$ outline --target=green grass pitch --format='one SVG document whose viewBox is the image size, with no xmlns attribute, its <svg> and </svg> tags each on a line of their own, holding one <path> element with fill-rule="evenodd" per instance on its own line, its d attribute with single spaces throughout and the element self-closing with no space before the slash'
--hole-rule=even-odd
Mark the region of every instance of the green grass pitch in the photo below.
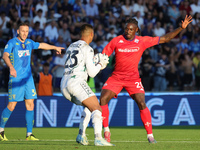
<svg viewBox="0 0 200 150">
<path fill-rule="evenodd" d="M 112 135 L 111 136 L 111 142 L 117 146 L 111 147 L 100 147 L 94 146 L 94 132 L 92 127 L 87 129 L 88 139 L 90 143 L 87 147 L 76 143 L 75 140 L 78 132 L 78 128 L 34 128 L 33 133 L 36 137 L 40 139 L 40 141 L 25 141 L 26 132 L 26 128 L 5 128 L 5 133 L 9 141 L 0 141 L 0 150 L 104 150 L 150 150 L 200 150 L 200 126 L 171 126 L 166 127 L 162 126 L 160 127 L 153 127 L 154 136 L 157 141 L 157 144 L 149 144 L 146 137 L 146 130 L 142 127 L 112 127 L 111 130 Z"/>
</svg>

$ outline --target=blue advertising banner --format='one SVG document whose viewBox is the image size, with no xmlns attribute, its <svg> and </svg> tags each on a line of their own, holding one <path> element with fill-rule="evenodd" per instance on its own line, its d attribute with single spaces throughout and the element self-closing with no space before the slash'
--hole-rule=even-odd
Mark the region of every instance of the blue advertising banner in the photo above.
<svg viewBox="0 0 200 150">
<path fill-rule="evenodd" d="M 163 126 L 186 125 L 200 125 L 200 93 L 146 93 L 146 103 L 151 113 L 152 117 L 152 126 Z M 83 108 L 82 106 L 78 106 L 65 99 L 61 94 L 54 94 L 54 96 L 46 97 L 39 97 L 35 101 L 35 127 L 78 127 L 81 115 Z M 130 98 L 128 94 L 124 93 L 120 93 L 116 99 L 114 97 L 109 103 L 109 108 L 110 114 L 109 118 L 110 126 L 142 126 L 142 122 L 140 118 L 139 110 L 136 103 Z M 19 102 L 7 123 L 6 127 L 26 127 L 25 116 L 25 111 L 26 111 L 24 102 Z M 8 96 L 5 94 L 1 94 L 0 97 L 1 101 L 0 110 L 0 115 L 6 106 L 8 102 Z M 99 99 L 100 94 L 97 92 L 97 96 Z M 89 126 L 92 126 L 91 121 Z"/>
</svg>

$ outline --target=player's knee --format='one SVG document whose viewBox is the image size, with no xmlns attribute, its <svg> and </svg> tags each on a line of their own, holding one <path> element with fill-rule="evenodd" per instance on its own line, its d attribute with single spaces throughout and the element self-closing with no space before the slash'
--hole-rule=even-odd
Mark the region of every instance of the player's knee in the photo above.
<svg viewBox="0 0 200 150">
<path fill-rule="evenodd" d="M 102 115 L 100 111 L 96 110 L 94 111 L 93 111 L 91 115 L 93 125 L 94 124 L 98 122 L 98 121 L 102 121 Z"/>
<path fill-rule="evenodd" d="M 17 103 L 8 103 L 7 107 L 10 111 L 14 111 L 16 104 Z"/>
<path fill-rule="evenodd" d="M 26 104 L 26 109 L 30 111 L 34 110 L 34 103 L 30 103 Z"/>
<path fill-rule="evenodd" d="M 91 111 L 87 108 L 85 108 L 81 115 L 81 118 L 90 117 L 91 115 Z"/>
<path fill-rule="evenodd" d="M 96 110 L 100 110 L 98 111 L 102 112 L 102 110 L 100 106 L 101 105 L 96 105 L 98 106 L 94 106 L 91 111 L 92 112 Z"/>
<path fill-rule="evenodd" d="M 142 110 L 146 108 L 146 103 L 144 101 L 140 101 L 138 104 L 139 109 Z"/>
<path fill-rule="evenodd" d="M 102 106 L 108 104 L 109 100 L 109 98 L 105 96 L 102 96 L 100 99 L 100 105 Z"/>
<path fill-rule="evenodd" d="M 34 110 L 34 103 L 33 105 L 29 105 L 31 106 L 26 109 L 31 111 Z"/>
<path fill-rule="evenodd" d="M 10 111 L 14 111 L 15 107 L 15 105 L 8 105 L 7 107 Z"/>
</svg>

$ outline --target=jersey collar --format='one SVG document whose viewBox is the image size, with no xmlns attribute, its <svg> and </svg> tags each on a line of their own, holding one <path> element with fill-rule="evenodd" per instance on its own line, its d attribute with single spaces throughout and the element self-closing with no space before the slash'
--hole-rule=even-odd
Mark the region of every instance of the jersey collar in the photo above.
<svg viewBox="0 0 200 150">
<path fill-rule="evenodd" d="M 125 40 L 130 41 L 134 41 L 136 37 L 136 34 L 135 37 L 131 40 L 126 39 L 125 35 L 123 33 L 122 37 L 123 36 Z"/>
<path fill-rule="evenodd" d="M 26 43 L 27 39 L 26 38 L 25 42 L 21 42 L 16 36 L 15 39 L 17 42 L 24 43 Z"/>
</svg>

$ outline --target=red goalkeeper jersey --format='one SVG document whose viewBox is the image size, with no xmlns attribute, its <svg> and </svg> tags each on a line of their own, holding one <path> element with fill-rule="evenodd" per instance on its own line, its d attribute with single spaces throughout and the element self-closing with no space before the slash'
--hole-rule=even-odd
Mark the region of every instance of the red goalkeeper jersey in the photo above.
<svg viewBox="0 0 200 150">
<path fill-rule="evenodd" d="M 145 50 L 146 49 L 152 46 L 159 44 L 159 41 L 160 37 L 139 36 L 137 36 L 136 35 L 134 39 L 130 41 L 125 39 L 123 35 L 121 35 L 114 38 L 107 44 L 102 53 L 104 53 L 108 55 L 109 57 L 115 50 L 115 61 L 116 59 L 115 67 L 113 73 L 113 74 L 121 76 L 131 76 L 132 79 L 137 78 L 139 78 L 138 66 L 140 59 L 142 55 Z"/>
</svg>

